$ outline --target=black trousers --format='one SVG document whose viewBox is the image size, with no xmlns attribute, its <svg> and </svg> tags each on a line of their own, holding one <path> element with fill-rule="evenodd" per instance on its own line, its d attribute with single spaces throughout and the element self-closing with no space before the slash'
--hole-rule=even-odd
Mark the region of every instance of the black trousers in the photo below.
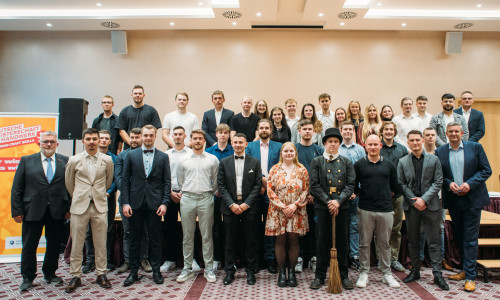
<svg viewBox="0 0 500 300">
<path fill-rule="evenodd" d="M 166 250 L 165 257 L 166 261 L 176 262 L 178 257 L 182 255 L 181 251 L 177 251 L 181 248 L 178 247 L 179 240 L 183 238 L 179 233 L 183 231 L 178 220 L 179 212 L 180 208 L 180 204 L 170 201 L 167 211 L 164 217 L 164 234 L 166 245 Z"/>
<path fill-rule="evenodd" d="M 22 241 L 23 245 L 21 255 L 21 275 L 25 278 L 33 281 L 36 277 L 37 265 L 36 252 L 44 225 L 45 227 L 46 248 L 42 271 L 45 276 L 50 276 L 55 274 L 55 272 L 58 268 L 58 263 L 60 246 L 63 236 L 64 219 L 58 220 L 53 219 L 50 213 L 49 207 L 48 206 L 43 217 L 40 221 L 23 221 L 22 226 Z"/>
<path fill-rule="evenodd" d="M 235 265 L 237 255 L 237 251 L 240 238 L 244 238 L 244 248 L 246 264 L 245 264 L 247 273 L 251 272 L 255 273 L 258 269 L 258 266 L 256 252 L 255 225 L 255 214 L 249 214 L 248 211 L 238 215 L 232 213 L 228 215 L 224 215 L 223 221 L 225 232 L 225 266 L 226 274 L 234 274 L 236 270 Z M 243 228 L 243 232 L 240 232 L 240 228 Z M 240 227 L 240 221 L 242 226 Z"/>
<path fill-rule="evenodd" d="M 146 223 L 147 230 L 149 237 L 149 259 L 153 272 L 160 272 L 161 261 L 162 257 L 161 230 L 161 217 L 156 214 L 156 210 L 151 210 L 144 204 L 140 209 L 133 209 L 132 215 L 130 218 L 130 231 L 131 235 L 129 260 L 130 258 L 130 269 L 131 273 L 137 273 L 140 266 L 141 258 L 141 243 L 144 225 Z"/>
<path fill-rule="evenodd" d="M 317 256 L 316 277 L 322 279 L 326 279 L 326 272 L 329 264 L 330 256 L 330 250 L 332 247 L 332 217 L 328 210 L 316 209 L 317 224 L 316 229 L 317 237 L 316 252 Z M 341 209 L 335 219 L 335 240 L 337 252 L 337 257 L 340 274 L 342 279 L 348 278 L 349 239 L 350 217 L 349 209 Z"/>
</svg>

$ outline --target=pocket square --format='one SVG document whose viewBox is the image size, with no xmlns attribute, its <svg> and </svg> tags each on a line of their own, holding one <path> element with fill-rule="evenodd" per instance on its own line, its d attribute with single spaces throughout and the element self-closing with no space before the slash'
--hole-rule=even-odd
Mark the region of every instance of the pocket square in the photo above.
<svg viewBox="0 0 500 300">
<path fill-rule="evenodd" d="M 253 173 L 254 172 L 252 168 L 248 173 Z"/>
</svg>

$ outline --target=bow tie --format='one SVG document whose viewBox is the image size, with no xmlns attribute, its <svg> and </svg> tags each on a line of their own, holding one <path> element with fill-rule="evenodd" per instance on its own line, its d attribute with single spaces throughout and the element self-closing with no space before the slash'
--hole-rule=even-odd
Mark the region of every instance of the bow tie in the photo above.
<svg viewBox="0 0 500 300">
<path fill-rule="evenodd" d="M 152 150 L 143 150 L 143 153 L 152 153 L 155 151 L 151 149 Z"/>
<path fill-rule="evenodd" d="M 244 156 L 235 156 L 235 159 L 244 159 Z"/>
</svg>

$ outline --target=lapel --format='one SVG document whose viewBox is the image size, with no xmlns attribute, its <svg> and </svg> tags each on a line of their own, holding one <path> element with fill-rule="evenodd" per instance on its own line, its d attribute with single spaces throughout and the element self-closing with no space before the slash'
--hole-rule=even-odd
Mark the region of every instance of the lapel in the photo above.
<svg viewBox="0 0 500 300">
<path fill-rule="evenodd" d="M 64 174 L 65 166 L 63 162 L 60 157 L 59 157 L 57 153 L 55 155 L 54 153 L 56 168 L 54 176 L 54 178 L 57 176 L 61 176 L 64 178 L 65 175 Z"/>
<path fill-rule="evenodd" d="M 223 123 L 227 124 L 228 122 L 230 112 L 227 109 L 223 108 L 222 113 L 221 119 L 221 123 Z"/>
<path fill-rule="evenodd" d="M 144 164 L 144 154 L 142 148 L 142 146 L 136 149 L 139 149 L 137 155 L 138 156 L 140 161 L 139 165 L 141 166 L 141 170 L 142 170 L 140 174 L 144 174 L 145 179 L 147 177 Z M 129 155 L 132 154 L 133 156 L 133 153 L 129 153 Z M 136 150 L 135 148 L 134 150 Z"/>
<path fill-rule="evenodd" d="M 217 126 L 216 121 L 215 110 L 216 112 L 215 108 L 211 110 L 210 111 L 210 115 L 209 122 L 212 123 L 208 125 L 212 125 L 210 127 L 211 129 L 213 125 L 213 128 L 216 128 Z M 222 117 L 224 113 L 224 110 L 223 113 L 221 117 L 221 121 L 222 121 Z"/>
<path fill-rule="evenodd" d="M 415 171 L 413 165 L 412 159 L 412 155 L 410 152 L 405 158 L 405 174 L 408 170 L 408 178 L 415 178 L 416 180 L 416 176 Z M 425 164 L 425 159 L 424 162 Z M 422 174 L 424 173 L 423 171 Z"/>
<path fill-rule="evenodd" d="M 473 146 L 465 141 L 463 141 L 464 151 L 464 164 L 463 177 L 464 175 L 463 181 L 465 182 L 468 177 L 466 171 L 467 173 L 468 167 L 468 163 L 470 155 L 472 151 L 471 146 Z"/>
<path fill-rule="evenodd" d="M 453 178 L 453 175 L 451 171 L 451 167 L 449 159 L 449 144 L 445 144 L 445 148 L 443 152 L 443 160 L 444 164 L 442 164 L 443 174 L 446 168 L 446 172 L 450 175 L 450 178 Z M 443 175 L 444 177 L 444 174 Z"/>
<path fill-rule="evenodd" d="M 273 141 L 269 140 L 268 153 L 268 172 L 272 166 L 272 159 L 271 161 L 273 150 Z M 259 148 L 260 150 L 260 147 Z"/>
<path fill-rule="evenodd" d="M 98 151 L 98 155 L 97 153 L 98 158 L 96 166 L 96 171 L 94 176 L 91 181 L 93 183 L 94 183 L 98 175 L 98 171 L 102 162 L 102 159 L 103 155 L 107 155 L 105 154 L 103 154 Z"/>
<path fill-rule="evenodd" d="M 39 170 L 41 178 L 45 179 L 44 180 L 47 184 L 49 183 L 48 181 L 45 173 L 43 167 L 41 160 L 41 156 L 40 151 L 38 154 L 33 157 L 34 159 L 35 168 Z"/>
<path fill-rule="evenodd" d="M 85 150 L 79 155 L 81 156 L 80 159 L 82 161 L 83 167 L 83 172 L 85 176 L 88 180 L 89 183 L 92 183 L 92 179 L 90 178 L 90 174 L 88 172 L 88 164 L 86 158 Z"/>
<path fill-rule="evenodd" d="M 153 172 L 155 166 L 158 162 L 158 157 L 159 153 L 158 152 L 159 150 L 155 148 L 154 147 L 154 151 L 153 162 L 151 166 L 151 169 L 149 175 L 147 175 L 147 178 L 149 178 L 149 177 Z"/>
<path fill-rule="evenodd" d="M 421 177 L 421 185 L 423 185 L 425 178 L 425 171 L 427 167 L 429 162 L 429 158 L 425 152 L 424 150 L 422 153 L 423 156 L 424 154 L 423 160 L 424 158 Z"/>
</svg>

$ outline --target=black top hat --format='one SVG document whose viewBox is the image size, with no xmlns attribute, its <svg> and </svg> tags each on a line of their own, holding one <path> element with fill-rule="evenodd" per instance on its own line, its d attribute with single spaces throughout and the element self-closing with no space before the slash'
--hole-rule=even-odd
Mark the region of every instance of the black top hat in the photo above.
<svg viewBox="0 0 500 300">
<path fill-rule="evenodd" d="M 342 143 L 342 137 L 338 128 L 328 128 L 325 133 L 325 134 L 322 139 L 323 144 L 325 144 L 326 140 L 331 137 L 335 137 L 339 139 L 340 143 Z"/>
</svg>

